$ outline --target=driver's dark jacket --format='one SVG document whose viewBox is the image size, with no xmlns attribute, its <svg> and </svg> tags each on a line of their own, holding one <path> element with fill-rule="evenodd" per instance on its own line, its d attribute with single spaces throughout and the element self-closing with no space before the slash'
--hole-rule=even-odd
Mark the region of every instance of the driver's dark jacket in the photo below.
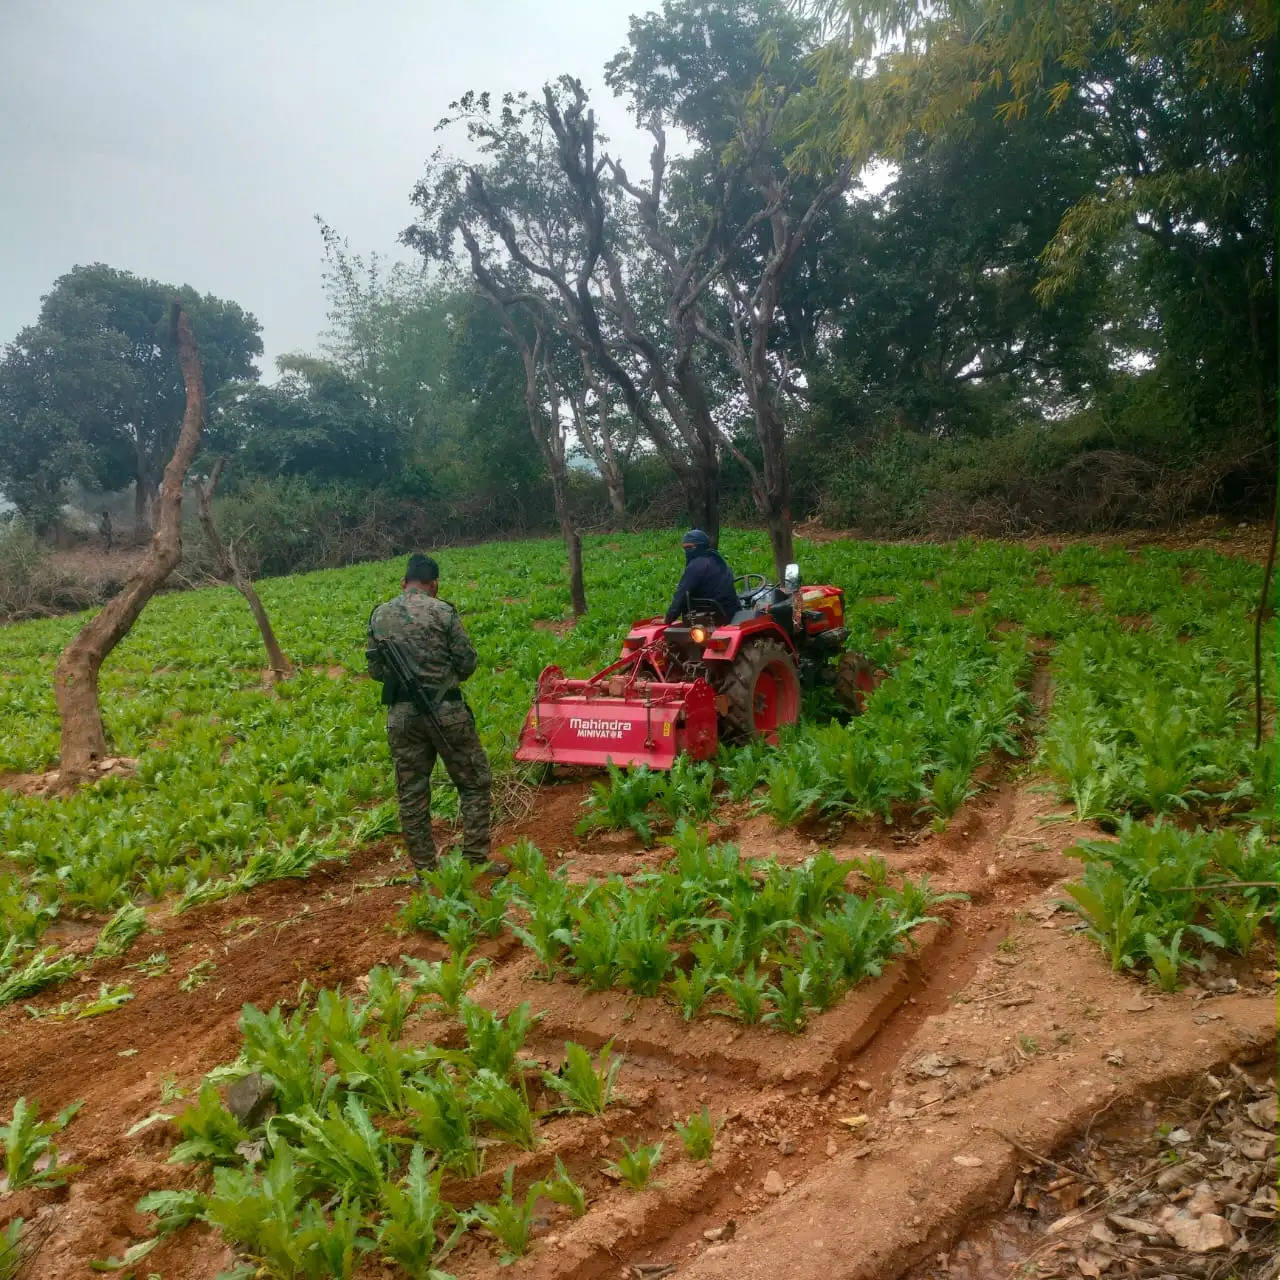
<svg viewBox="0 0 1280 1280">
<path fill-rule="evenodd" d="M 707 549 L 686 552 L 687 564 L 664 620 L 669 624 L 674 622 L 689 608 L 710 607 L 720 614 L 720 622 L 728 622 L 741 607 L 734 590 L 732 570 L 716 550 Z"/>
</svg>

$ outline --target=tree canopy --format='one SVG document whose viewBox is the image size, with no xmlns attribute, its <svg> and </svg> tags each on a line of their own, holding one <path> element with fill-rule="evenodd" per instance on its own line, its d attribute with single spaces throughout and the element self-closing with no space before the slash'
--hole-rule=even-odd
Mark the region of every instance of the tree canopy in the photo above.
<svg viewBox="0 0 1280 1280">
<path fill-rule="evenodd" d="M 199 338 L 206 387 L 211 391 L 232 379 L 256 378 L 262 347 L 257 319 L 234 303 L 101 265 L 77 267 L 57 280 L 43 300 L 37 323 L 21 331 L 0 358 L 0 488 L 40 528 L 55 518 L 66 481 L 75 479 L 109 490 L 134 482 L 139 525 L 147 525 L 150 505 L 182 424 L 185 392 L 174 343 L 166 328 L 172 300 L 180 300 Z"/>
</svg>

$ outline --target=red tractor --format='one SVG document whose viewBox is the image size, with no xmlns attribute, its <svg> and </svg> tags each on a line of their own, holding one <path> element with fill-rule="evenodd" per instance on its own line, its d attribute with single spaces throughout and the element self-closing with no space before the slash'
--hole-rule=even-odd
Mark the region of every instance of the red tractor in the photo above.
<svg viewBox="0 0 1280 1280">
<path fill-rule="evenodd" d="M 734 580 L 741 608 L 727 624 L 695 609 L 672 625 L 657 617 L 636 623 L 624 641 L 620 658 L 589 679 L 570 679 L 556 666 L 545 667 L 538 679 L 533 707 L 525 720 L 515 758 L 525 761 L 581 766 L 644 764 L 666 770 L 682 752 L 697 760 L 714 756 L 719 740 L 740 744 L 759 738 L 776 742 L 778 728 L 799 718 L 802 685 L 828 684 L 848 711 L 858 714 L 878 675 L 863 656 L 845 650 L 844 591 L 832 585 L 801 587 L 798 565 L 789 565 L 782 585 L 771 584 L 762 574 L 747 574 Z"/>
</svg>

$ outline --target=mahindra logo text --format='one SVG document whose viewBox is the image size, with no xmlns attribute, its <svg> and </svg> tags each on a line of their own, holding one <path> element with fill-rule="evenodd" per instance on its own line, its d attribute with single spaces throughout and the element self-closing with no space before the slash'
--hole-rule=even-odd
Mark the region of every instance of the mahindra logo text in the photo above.
<svg viewBox="0 0 1280 1280">
<path fill-rule="evenodd" d="M 569 727 L 581 737 L 596 738 L 621 739 L 624 735 L 626 724 L 622 722 L 592 718 L 570 717 Z"/>
</svg>

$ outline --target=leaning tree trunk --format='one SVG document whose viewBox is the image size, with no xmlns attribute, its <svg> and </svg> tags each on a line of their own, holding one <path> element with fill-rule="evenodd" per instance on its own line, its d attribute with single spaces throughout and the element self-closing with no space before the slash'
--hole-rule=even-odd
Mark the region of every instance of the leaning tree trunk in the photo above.
<svg viewBox="0 0 1280 1280">
<path fill-rule="evenodd" d="M 225 544 L 216 526 L 212 510 L 212 499 L 226 459 L 218 458 L 207 483 L 198 486 L 199 519 L 216 561 L 217 575 L 232 585 L 245 599 L 257 625 L 268 656 L 273 682 L 285 679 L 294 673 L 291 664 L 283 653 L 264 607 L 251 581 L 241 568 L 235 554 L 234 548 Z"/>
<path fill-rule="evenodd" d="M 156 529 L 146 556 L 120 592 L 80 631 L 59 657 L 54 677 L 55 695 L 61 723 L 61 771 L 65 782 L 87 779 L 107 751 L 98 692 L 98 676 L 103 661 L 130 629 L 152 596 L 179 562 L 181 554 L 181 497 L 185 474 L 200 444 L 204 412 L 204 388 L 198 348 L 187 316 L 175 300 L 171 315 L 186 392 L 186 407 L 178 442 L 165 470 Z"/>
</svg>

